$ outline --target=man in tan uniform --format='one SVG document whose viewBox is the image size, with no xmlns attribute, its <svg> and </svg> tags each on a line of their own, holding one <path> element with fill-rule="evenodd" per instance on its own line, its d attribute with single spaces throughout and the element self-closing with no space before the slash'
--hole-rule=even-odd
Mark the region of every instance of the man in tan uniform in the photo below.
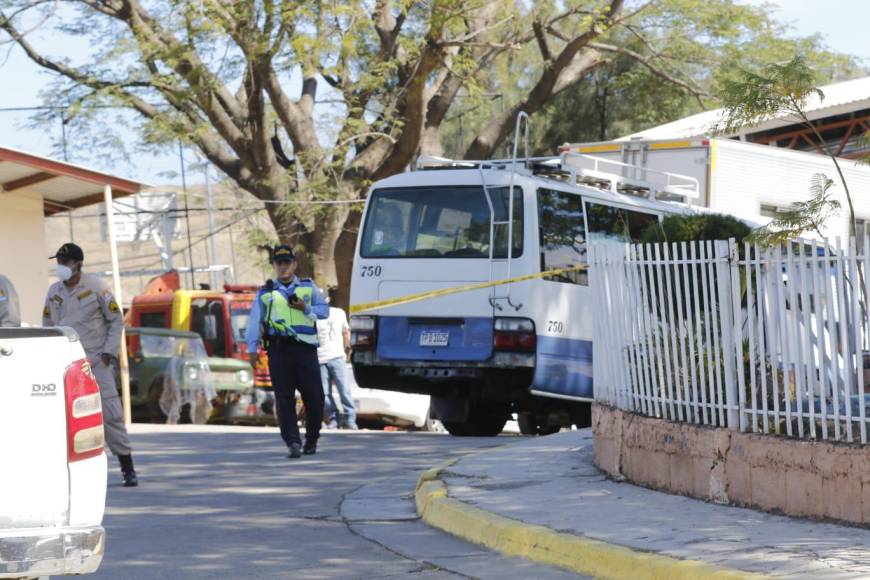
<svg viewBox="0 0 870 580">
<path fill-rule="evenodd" d="M 134 469 L 130 443 L 123 418 L 123 412 L 115 379 L 114 364 L 118 354 L 124 323 L 122 313 L 112 294 L 99 277 L 81 272 L 84 256 L 81 248 L 74 243 L 65 243 L 51 259 L 57 258 L 57 273 L 59 280 L 49 288 L 43 312 L 43 326 L 71 326 L 78 334 L 100 388 L 106 441 L 109 448 L 119 459 L 125 487 L 132 487 L 138 485 L 137 475 Z"/>
<path fill-rule="evenodd" d="M 21 325 L 19 301 L 14 287 L 8 278 L 0 273 L 0 327 L 17 327 Z"/>
</svg>

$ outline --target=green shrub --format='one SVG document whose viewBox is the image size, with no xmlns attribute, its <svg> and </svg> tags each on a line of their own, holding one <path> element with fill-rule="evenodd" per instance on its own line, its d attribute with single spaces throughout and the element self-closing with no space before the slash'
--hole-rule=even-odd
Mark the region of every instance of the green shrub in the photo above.
<svg viewBox="0 0 870 580">
<path fill-rule="evenodd" d="M 699 240 L 726 240 L 730 238 L 735 238 L 739 245 L 753 230 L 744 223 L 731 216 L 715 214 L 697 214 L 695 215 L 674 215 L 665 217 L 661 223 L 648 226 L 641 235 L 641 242 L 646 243 L 679 242 Z"/>
</svg>

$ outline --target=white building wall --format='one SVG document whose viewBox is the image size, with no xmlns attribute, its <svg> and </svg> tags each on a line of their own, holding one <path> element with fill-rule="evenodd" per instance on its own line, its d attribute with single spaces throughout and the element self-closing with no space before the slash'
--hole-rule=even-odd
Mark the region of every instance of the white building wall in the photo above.
<svg viewBox="0 0 870 580">
<path fill-rule="evenodd" d="M 21 190 L 8 193 L 0 193 L 0 271 L 10 279 L 15 286 L 21 302 L 21 314 L 23 322 L 32 325 L 40 325 L 45 295 L 48 285 L 48 251 L 46 247 L 43 219 L 43 200 L 41 195 Z"/>
<path fill-rule="evenodd" d="M 838 216 L 828 222 L 822 232 L 826 237 L 849 236 L 849 211 L 844 191 L 833 163 L 828 157 L 768 146 L 748 144 L 725 140 L 716 140 L 714 146 L 711 198 L 711 207 L 718 211 L 762 222 L 769 221 L 759 216 L 760 204 L 767 204 L 785 208 L 798 201 L 809 199 L 812 176 L 817 173 L 823 173 L 835 182 L 832 191 L 842 206 Z M 857 218 L 870 219 L 870 167 L 857 165 L 853 160 L 839 159 L 851 192 Z"/>
</svg>

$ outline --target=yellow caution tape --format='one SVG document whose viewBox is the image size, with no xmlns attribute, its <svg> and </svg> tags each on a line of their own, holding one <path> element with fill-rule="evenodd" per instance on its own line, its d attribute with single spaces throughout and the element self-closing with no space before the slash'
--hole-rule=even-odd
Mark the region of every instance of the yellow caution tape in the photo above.
<svg viewBox="0 0 870 580">
<path fill-rule="evenodd" d="M 570 272 L 587 270 L 588 266 L 584 264 L 572 267 L 548 270 L 543 272 L 494 281 L 478 283 L 417 293 L 395 298 L 358 304 L 350 306 L 350 313 L 354 314 L 389 307 L 397 306 L 425 300 L 436 297 L 492 287 L 562 274 Z"/>
</svg>

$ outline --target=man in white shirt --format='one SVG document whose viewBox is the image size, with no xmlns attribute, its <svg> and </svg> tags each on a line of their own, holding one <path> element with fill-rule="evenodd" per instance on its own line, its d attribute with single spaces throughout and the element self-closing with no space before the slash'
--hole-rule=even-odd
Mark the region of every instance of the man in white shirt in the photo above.
<svg viewBox="0 0 870 580">
<path fill-rule="evenodd" d="M 318 337 L 319 343 L 318 354 L 325 399 L 324 418 L 328 423 L 327 428 L 336 429 L 339 425 L 337 408 L 331 384 L 334 382 L 340 398 L 344 416 L 342 423 L 345 428 L 356 430 L 356 411 L 346 376 L 346 352 L 350 339 L 350 332 L 346 314 L 342 309 L 332 306 L 335 302 L 335 287 L 328 291 L 329 315 L 327 320 L 317 320 Z"/>
</svg>

